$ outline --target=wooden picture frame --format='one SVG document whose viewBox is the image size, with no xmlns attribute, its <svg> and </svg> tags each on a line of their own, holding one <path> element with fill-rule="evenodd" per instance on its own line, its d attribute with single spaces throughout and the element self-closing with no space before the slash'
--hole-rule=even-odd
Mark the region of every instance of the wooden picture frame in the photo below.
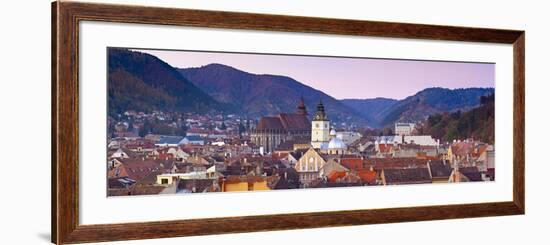
<svg viewBox="0 0 550 245">
<path fill-rule="evenodd" d="M 525 214 L 524 185 L 524 105 L 525 31 L 398 23 L 273 15 L 133 6 L 97 4 L 58 1 L 52 4 L 52 92 L 52 129 L 52 191 L 51 202 L 52 242 L 58 244 L 126 240 L 261 231 L 356 225 L 446 219 Z M 513 201 L 503 202 L 376 209 L 250 216 L 118 224 L 79 225 L 79 81 L 79 22 L 84 20 L 129 23 L 258 30 L 346 35 L 493 43 L 513 44 L 513 118 Z"/>
</svg>

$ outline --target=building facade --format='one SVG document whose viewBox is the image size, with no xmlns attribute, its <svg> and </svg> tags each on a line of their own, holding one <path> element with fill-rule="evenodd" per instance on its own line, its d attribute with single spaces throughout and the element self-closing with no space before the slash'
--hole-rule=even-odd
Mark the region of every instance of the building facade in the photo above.
<svg viewBox="0 0 550 245">
<path fill-rule="evenodd" d="M 319 171 L 326 163 L 326 159 L 322 157 L 320 153 L 314 149 L 311 148 L 301 156 L 296 163 L 294 168 L 298 172 L 300 181 L 302 183 L 302 187 L 308 187 L 311 182 L 317 180 L 319 177 Z"/>
<path fill-rule="evenodd" d="M 403 136 L 403 135 L 407 136 L 412 135 L 415 125 L 414 123 L 396 123 L 395 126 L 395 135 Z"/>
<path fill-rule="evenodd" d="M 327 116 L 325 112 L 324 106 L 321 101 L 317 106 L 317 110 L 315 114 L 311 123 L 311 144 L 314 149 L 326 149 L 330 140 L 330 121 Z"/>
<path fill-rule="evenodd" d="M 257 126 L 251 133 L 251 141 L 259 147 L 263 147 L 263 151 L 267 153 L 272 152 L 282 143 L 291 140 L 304 139 L 311 138 L 311 132 L 310 123 L 307 117 L 307 110 L 304 103 L 303 98 L 301 98 L 299 104 L 295 113 L 282 113 L 276 116 L 266 117 L 260 118 Z"/>
</svg>

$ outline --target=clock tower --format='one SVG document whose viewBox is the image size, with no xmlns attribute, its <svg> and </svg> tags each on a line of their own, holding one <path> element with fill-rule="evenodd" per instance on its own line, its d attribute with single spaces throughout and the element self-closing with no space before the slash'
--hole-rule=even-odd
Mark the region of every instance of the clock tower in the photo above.
<svg viewBox="0 0 550 245">
<path fill-rule="evenodd" d="M 311 140 L 311 144 L 313 148 L 318 149 L 326 148 L 327 145 L 330 140 L 330 122 L 325 112 L 324 106 L 321 100 L 317 106 L 317 111 L 316 111 L 312 120 Z"/>
</svg>

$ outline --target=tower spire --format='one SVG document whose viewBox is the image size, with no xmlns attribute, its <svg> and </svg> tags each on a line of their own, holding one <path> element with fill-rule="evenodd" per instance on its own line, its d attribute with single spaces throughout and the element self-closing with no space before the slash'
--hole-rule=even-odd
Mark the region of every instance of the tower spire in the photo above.
<svg viewBox="0 0 550 245">
<path fill-rule="evenodd" d="M 300 99 L 299 104 L 297 108 L 297 113 L 301 115 L 307 115 L 307 111 L 304 101 L 303 96 L 301 96 Z"/>
<path fill-rule="evenodd" d="M 325 109 L 321 99 L 320 100 L 317 106 L 317 110 L 313 117 L 312 123 L 311 144 L 314 149 L 319 149 L 326 150 L 327 147 L 330 140 L 330 122 L 325 112 Z"/>
<path fill-rule="evenodd" d="M 328 119 L 326 115 L 324 106 L 322 102 L 322 99 L 320 99 L 319 104 L 317 106 L 317 110 L 314 116 L 314 120 L 321 121 L 328 121 Z"/>
</svg>

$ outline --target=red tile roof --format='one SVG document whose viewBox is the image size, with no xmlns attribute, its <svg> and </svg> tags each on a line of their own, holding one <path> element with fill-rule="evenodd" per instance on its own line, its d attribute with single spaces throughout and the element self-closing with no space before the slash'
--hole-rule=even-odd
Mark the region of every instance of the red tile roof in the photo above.
<svg viewBox="0 0 550 245">
<path fill-rule="evenodd" d="M 343 158 L 340 160 L 340 164 L 347 168 L 351 170 L 359 170 L 363 169 L 363 159 L 359 158 Z"/>
<path fill-rule="evenodd" d="M 174 158 L 174 155 L 170 153 L 159 153 L 158 158 L 159 159 L 170 159 Z"/>
<path fill-rule="evenodd" d="M 360 177 L 354 174 L 352 174 L 348 173 L 347 175 L 342 178 L 341 177 L 341 182 L 348 183 L 352 183 L 359 184 L 361 181 Z"/>
<path fill-rule="evenodd" d="M 327 180 L 330 182 L 334 183 L 337 182 L 338 179 L 342 178 L 347 175 L 346 171 L 340 171 L 334 170 L 327 176 Z"/>
<path fill-rule="evenodd" d="M 364 169 L 366 170 L 361 170 L 357 171 L 357 175 L 361 178 L 361 181 L 365 184 L 373 185 L 377 183 L 376 182 L 377 172 L 373 170 L 368 170 Z"/>
<path fill-rule="evenodd" d="M 390 153 L 393 148 L 393 145 L 389 144 L 379 144 L 379 152 L 382 153 Z"/>
<path fill-rule="evenodd" d="M 124 159 L 119 167 L 109 170 L 108 175 L 109 178 L 116 177 L 128 177 L 136 181 L 138 181 L 142 179 L 153 172 L 162 171 L 163 167 L 160 166 L 160 162 L 158 162 L 152 159 L 141 159 L 131 158 L 129 159 Z"/>
<path fill-rule="evenodd" d="M 451 150 L 454 155 L 463 156 L 465 156 L 473 152 L 474 144 L 473 142 L 456 142 L 458 143 L 453 143 L 451 147 Z"/>
<path fill-rule="evenodd" d="M 427 167 L 428 160 L 423 159 L 419 159 L 412 157 L 406 158 L 364 158 L 364 169 L 370 169 L 371 167 L 376 170 L 384 169 L 389 168 L 408 168 Z"/>
<path fill-rule="evenodd" d="M 416 157 L 420 159 L 426 159 L 427 157 L 427 156 L 426 152 L 416 152 Z"/>
</svg>

